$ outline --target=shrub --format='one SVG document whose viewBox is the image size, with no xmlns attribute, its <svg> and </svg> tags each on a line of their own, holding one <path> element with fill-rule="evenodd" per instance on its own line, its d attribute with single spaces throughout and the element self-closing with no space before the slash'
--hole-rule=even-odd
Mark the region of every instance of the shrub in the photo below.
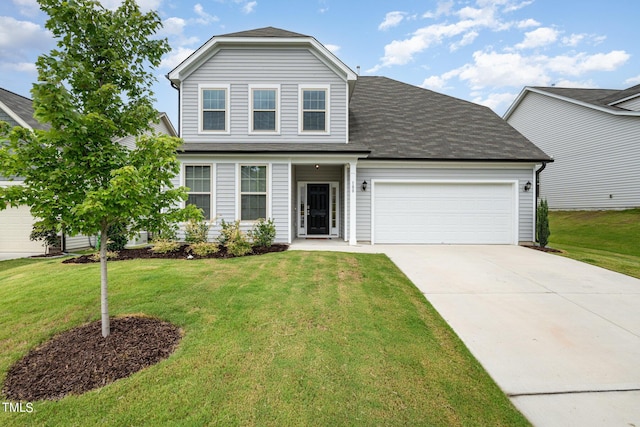
<svg viewBox="0 0 640 427">
<path fill-rule="evenodd" d="M 260 218 L 257 222 L 252 229 L 249 234 L 252 239 L 255 246 L 266 247 L 270 247 L 275 239 L 276 234 L 276 230 L 273 218 L 266 221 L 264 219 Z"/>
<path fill-rule="evenodd" d="M 109 251 L 119 251 L 124 249 L 126 245 L 128 240 L 126 234 L 126 227 L 121 224 L 114 224 L 109 227 L 107 234 L 108 234 L 107 249 Z"/>
<path fill-rule="evenodd" d="M 108 260 L 109 259 L 114 259 L 118 258 L 119 255 L 117 251 L 112 251 L 108 250 L 106 254 Z M 99 262 L 100 260 L 100 253 L 99 252 L 92 254 L 91 257 L 90 257 L 92 261 Z"/>
<path fill-rule="evenodd" d="M 537 208 L 536 225 L 536 238 L 538 242 L 541 247 L 545 247 L 548 243 L 548 239 L 551 233 L 550 231 L 548 219 L 548 205 L 546 199 L 542 199 L 539 204 Z"/>
<path fill-rule="evenodd" d="M 204 221 L 195 219 L 191 219 L 186 223 L 185 230 L 185 241 L 188 243 L 202 243 L 207 242 L 208 238 L 209 231 L 211 226 L 211 222 Z"/>
<path fill-rule="evenodd" d="M 194 243 L 189 246 L 189 251 L 195 255 L 203 257 L 219 252 L 220 249 L 218 243 L 204 242 L 200 242 L 198 243 Z"/>
<path fill-rule="evenodd" d="M 223 220 L 221 222 L 221 230 L 217 241 L 226 248 L 228 253 L 236 257 L 248 254 L 252 249 L 252 245 L 247 235 L 240 230 L 240 221 L 236 221 L 232 223 L 228 223 Z"/>
<path fill-rule="evenodd" d="M 35 224 L 32 231 L 30 235 L 30 240 L 35 241 L 43 241 L 47 254 L 51 248 L 57 248 L 61 250 L 61 238 L 55 230 L 56 229 L 46 229 L 41 225 Z"/>
<path fill-rule="evenodd" d="M 154 241 L 153 247 L 151 249 L 152 252 L 157 253 L 164 254 L 177 251 L 181 247 L 180 243 L 174 241 L 158 239 L 158 240 Z"/>
</svg>

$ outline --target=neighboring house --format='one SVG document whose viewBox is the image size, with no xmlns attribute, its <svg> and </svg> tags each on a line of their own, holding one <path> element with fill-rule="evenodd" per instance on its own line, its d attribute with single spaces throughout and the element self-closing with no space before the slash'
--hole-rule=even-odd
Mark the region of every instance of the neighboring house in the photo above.
<svg viewBox="0 0 640 427">
<path fill-rule="evenodd" d="M 506 121 L 539 147 L 554 158 L 555 163 L 547 168 L 541 176 L 540 185 L 540 195 L 548 200 L 551 209 L 620 209 L 640 207 L 640 85 L 623 90 L 592 89 L 549 87 L 525 87 L 504 116 Z"/>
<path fill-rule="evenodd" d="M 29 240 L 34 221 L 28 206 L 21 206 L 17 208 L 8 208 L 0 211 L 0 252 L 39 253 L 44 253 L 44 248 L 42 242 Z M 49 127 L 40 123 L 34 118 L 34 112 L 32 100 L 1 88 L 0 89 L 0 120 L 8 122 L 11 126 L 20 126 L 31 129 L 46 129 Z M 67 236 L 63 239 L 64 250 L 73 250 L 88 247 L 95 244 L 95 238 L 86 236 Z M 159 123 L 152 125 L 154 132 L 163 133 L 173 136 L 178 136 L 168 117 L 164 112 L 159 115 Z M 15 177 L 11 180 L 7 177 L 0 176 L 0 186 L 21 185 L 20 177 Z M 131 149 L 135 147 L 135 137 L 129 136 L 118 140 L 121 144 Z"/>
<path fill-rule="evenodd" d="M 553 160 L 488 108 L 382 77 L 359 77 L 315 38 L 270 27 L 213 37 L 166 76 L 179 92 L 180 134 L 185 142 L 178 156 L 183 166 L 174 184 L 190 187 L 189 202 L 201 207 L 209 219 L 239 220 L 246 230 L 260 217 L 273 218 L 277 229 L 276 241 L 288 243 L 297 238 L 339 238 L 351 243 L 478 243 L 511 244 L 534 241 L 535 202 L 531 184 L 540 165 Z"/>
</svg>

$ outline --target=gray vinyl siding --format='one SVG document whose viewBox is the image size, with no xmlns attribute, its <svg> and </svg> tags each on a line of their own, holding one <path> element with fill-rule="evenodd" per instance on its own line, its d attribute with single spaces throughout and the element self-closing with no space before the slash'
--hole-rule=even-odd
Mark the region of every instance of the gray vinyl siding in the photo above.
<svg viewBox="0 0 640 427">
<path fill-rule="evenodd" d="M 614 105 L 617 107 L 624 108 L 633 111 L 640 111 L 640 97 L 636 97 L 636 98 L 617 104 Z"/>
<path fill-rule="evenodd" d="M 4 111 L 5 110 L 0 109 L 0 121 L 4 121 L 8 123 L 11 127 L 20 126 L 11 116 Z"/>
<path fill-rule="evenodd" d="M 343 143 L 347 142 L 347 83 L 331 69 L 306 49 L 222 49 L 185 79 L 181 88 L 182 105 L 181 136 L 188 142 L 319 142 L 317 141 Z M 300 135 L 298 131 L 299 87 L 310 85 L 330 85 L 330 134 L 322 135 Z M 230 134 L 210 133 L 199 134 L 199 85 L 230 85 Z M 280 85 L 280 133 L 259 135 L 249 133 L 250 98 L 249 85 Z"/>
<path fill-rule="evenodd" d="M 276 163 L 271 166 L 271 191 L 271 217 L 273 218 L 276 228 L 276 237 L 275 242 L 280 243 L 288 243 L 289 237 L 289 226 L 290 222 L 289 213 L 289 200 L 290 196 L 289 179 L 289 164 Z"/>
<path fill-rule="evenodd" d="M 640 117 L 617 116 L 531 92 L 529 92 L 508 119 L 509 123 L 554 159 L 541 174 L 541 196 L 547 199 L 551 209 L 620 209 L 640 206 Z"/>
<path fill-rule="evenodd" d="M 357 219 L 356 236 L 358 241 L 371 241 L 371 181 L 387 179 L 406 180 L 517 180 L 519 189 L 518 204 L 518 242 L 529 242 L 534 241 L 533 229 L 534 217 L 533 191 L 524 192 L 523 188 L 526 182 L 532 180 L 533 172 L 533 165 L 524 165 L 521 169 L 515 168 L 511 169 L 469 168 L 424 168 L 416 167 L 388 168 L 372 168 L 366 167 L 366 163 L 358 163 L 356 183 L 361 184 L 365 179 L 369 184 L 367 191 L 362 191 L 358 188 L 356 192 L 356 210 Z"/>
<path fill-rule="evenodd" d="M 216 201 L 215 212 L 219 220 L 223 219 L 227 222 L 232 222 L 236 220 L 236 163 L 218 163 L 216 166 L 216 178 L 213 184 L 215 189 L 216 197 Z"/>
</svg>

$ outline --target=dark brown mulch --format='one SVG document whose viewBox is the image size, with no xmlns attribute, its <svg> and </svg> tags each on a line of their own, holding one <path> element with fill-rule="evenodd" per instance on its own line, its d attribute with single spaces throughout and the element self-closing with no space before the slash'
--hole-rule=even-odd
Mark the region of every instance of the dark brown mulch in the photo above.
<svg viewBox="0 0 640 427">
<path fill-rule="evenodd" d="M 22 359 L 9 369 L 4 386 L 3 392 L 9 399 L 17 401 L 32 401 L 46 399 L 55 400 L 70 394 L 79 394 L 106 385 L 165 359 L 174 351 L 181 338 L 181 330 L 167 322 L 145 317 L 126 317 L 111 319 L 111 333 L 107 338 L 103 338 L 101 332 L 101 322 L 97 321 L 62 333 L 41 346 L 31 351 Z"/>
<path fill-rule="evenodd" d="M 525 247 L 536 250 L 544 252 L 553 253 L 561 253 L 564 251 L 556 249 L 548 247 L 543 247 L 535 245 L 522 245 Z"/>
<path fill-rule="evenodd" d="M 187 259 L 189 256 L 195 259 L 206 258 L 231 258 L 234 256 L 227 253 L 224 247 L 221 247 L 219 252 L 203 257 L 198 256 L 191 253 L 188 245 L 183 245 L 176 251 L 162 254 L 152 252 L 151 248 L 125 249 L 118 252 L 117 258 L 109 258 L 109 261 L 155 258 L 164 259 Z M 276 244 L 269 247 L 254 247 L 248 255 L 259 255 L 267 253 L 287 251 L 289 245 L 283 244 Z M 62 263 L 88 263 L 99 262 L 91 255 L 83 255 L 78 257 L 66 259 Z"/>
</svg>

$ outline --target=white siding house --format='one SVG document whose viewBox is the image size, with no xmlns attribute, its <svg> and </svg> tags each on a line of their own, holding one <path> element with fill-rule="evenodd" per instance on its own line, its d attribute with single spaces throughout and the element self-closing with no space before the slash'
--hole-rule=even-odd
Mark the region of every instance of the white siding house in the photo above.
<svg viewBox="0 0 640 427">
<path fill-rule="evenodd" d="M 535 199 L 531 186 L 539 167 L 553 160 L 487 108 L 383 77 L 360 77 L 313 37 L 271 27 L 213 37 L 166 76 L 179 92 L 180 134 L 184 141 L 178 156 L 183 166 L 173 184 L 189 187 L 189 202 L 201 208 L 209 219 L 239 220 L 243 229 L 249 229 L 259 217 L 272 218 L 276 225 L 276 242 L 290 243 L 295 239 L 341 239 L 351 243 L 478 243 L 511 244 L 534 241 Z M 217 222 L 210 232 L 213 238 L 219 230 Z"/>
<path fill-rule="evenodd" d="M 548 166 L 540 178 L 540 196 L 546 198 L 551 209 L 621 209 L 640 207 L 640 127 L 640 85 L 624 90 L 615 90 L 526 87 L 504 116 L 507 122 L 555 159 L 554 163 Z"/>
</svg>

